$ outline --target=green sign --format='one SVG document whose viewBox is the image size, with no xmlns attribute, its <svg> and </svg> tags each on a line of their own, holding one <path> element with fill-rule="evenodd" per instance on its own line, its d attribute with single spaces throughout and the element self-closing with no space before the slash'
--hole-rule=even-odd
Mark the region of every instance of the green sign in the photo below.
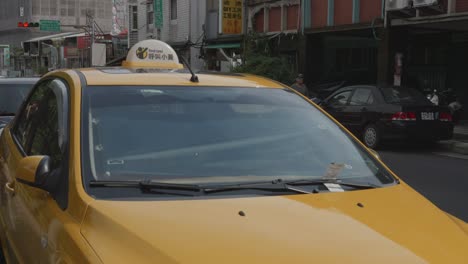
<svg viewBox="0 0 468 264">
<path fill-rule="evenodd" d="M 8 47 L 6 48 L 4 48 L 4 65 L 6 66 L 10 66 L 10 48 Z"/>
<path fill-rule="evenodd" d="M 0 45 L 0 49 L 3 49 L 3 66 L 8 66 L 6 67 L 10 66 L 10 46 L 8 45 Z"/>
<path fill-rule="evenodd" d="M 163 7 L 162 0 L 154 0 L 154 14 L 155 18 L 154 23 L 155 23 L 155 27 L 161 29 L 163 26 Z"/>
<path fill-rule="evenodd" d="M 42 31 L 59 32 L 61 31 L 61 27 L 60 22 L 59 20 L 40 20 L 40 30 Z"/>
</svg>

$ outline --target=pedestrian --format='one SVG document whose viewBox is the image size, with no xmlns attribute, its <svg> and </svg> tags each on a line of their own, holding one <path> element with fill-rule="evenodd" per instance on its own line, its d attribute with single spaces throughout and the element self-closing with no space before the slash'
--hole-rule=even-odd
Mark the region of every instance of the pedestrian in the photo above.
<svg viewBox="0 0 468 264">
<path fill-rule="evenodd" d="M 303 79 L 303 75 L 299 73 L 295 80 L 295 83 L 292 84 L 291 87 L 292 88 L 298 92 L 302 94 L 307 97 L 309 96 L 309 92 L 307 87 L 304 83 Z"/>
</svg>

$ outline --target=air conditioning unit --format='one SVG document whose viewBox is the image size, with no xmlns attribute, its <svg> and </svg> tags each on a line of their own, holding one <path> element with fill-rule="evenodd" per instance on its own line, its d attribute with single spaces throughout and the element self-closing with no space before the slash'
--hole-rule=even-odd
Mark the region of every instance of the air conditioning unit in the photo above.
<svg viewBox="0 0 468 264">
<path fill-rule="evenodd" d="M 413 0 L 413 5 L 415 8 L 428 7 L 432 6 L 439 5 L 440 0 Z"/>
<path fill-rule="evenodd" d="M 408 0 L 387 0 L 386 3 L 386 10 L 389 11 L 398 11 L 406 9 L 410 9 L 412 5 L 411 4 L 412 1 Z"/>
</svg>

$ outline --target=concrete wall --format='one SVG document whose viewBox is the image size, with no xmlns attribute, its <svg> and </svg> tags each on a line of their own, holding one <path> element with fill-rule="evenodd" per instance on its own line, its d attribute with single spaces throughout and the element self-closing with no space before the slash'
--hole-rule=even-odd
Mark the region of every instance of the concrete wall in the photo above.
<svg viewBox="0 0 468 264">
<path fill-rule="evenodd" d="M 351 0 L 335 0 L 334 7 L 334 25 L 343 25 L 352 24 L 353 6 L 353 1 Z M 377 0 L 372 0 L 375 1 Z"/>
<path fill-rule="evenodd" d="M 9 30 L 17 28 L 17 23 L 21 21 L 30 21 L 31 17 L 31 0 L 0 0 L 0 31 Z M 24 16 L 20 17 L 20 6 L 24 7 Z"/>
<path fill-rule="evenodd" d="M 367 23 L 372 22 L 373 19 L 382 17 L 382 1 L 380 0 L 360 0 L 360 22 L 363 23 Z"/>
<path fill-rule="evenodd" d="M 312 28 L 316 28 L 325 27 L 327 24 L 328 5 L 328 1 L 324 0 L 311 0 L 311 11 L 310 9 L 311 15 L 311 26 Z"/>
<path fill-rule="evenodd" d="M 66 0 L 28 0 L 32 2 L 32 19 L 38 21 L 41 19 L 60 20 L 62 25 L 64 25 L 62 31 L 70 31 L 74 29 L 71 27 L 64 27 L 67 25 L 86 25 L 86 11 L 89 10 L 94 17 L 96 21 L 105 33 L 111 30 L 112 21 L 111 23 L 112 15 L 112 0 L 76 0 L 72 1 Z"/>
<path fill-rule="evenodd" d="M 171 13 L 170 5 L 172 0 L 163 0 L 163 11 L 164 9 L 163 17 L 164 23 L 161 40 L 166 42 L 173 43 L 183 42 L 189 40 L 190 16 L 190 0 L 177 0 L 177 12 L 178 12 L 176 20 L 171 20 L 170 11 Z"/>
</svg>

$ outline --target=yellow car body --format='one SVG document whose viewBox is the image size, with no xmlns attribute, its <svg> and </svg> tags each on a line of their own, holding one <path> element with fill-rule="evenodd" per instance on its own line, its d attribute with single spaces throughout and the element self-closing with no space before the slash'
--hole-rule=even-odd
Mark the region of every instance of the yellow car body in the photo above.
<svg viewBox="0 0 468 264">
<path fill-rule="evenodd" d="M 14 122 L 6 127 L 0 139 L 1 243 L 7 263 L 246 263 L 468 263 L 468 224 L 440 210 L 402 181 L 391 187 L 345 192 L 254 197 L 224 197 L 212 199 L 151 200 L 125 199 L 95 199 L 84 190 L 81 154 L 81 132 L 82 90 L 84 85 L 117 85 L 222 86 L 266 87 L 273 89 L 285 89 L 284 85 L 259 77 L 246 75 L 232 76 L 201 74 L 198 83 L 190 82 L 187 73 L 135 73 L 113 74 L 96 69 L 56 71 L 48 74 L 42 79 L 59 78 L 69 86 L 69 131 L 68 188 L 66 209 L 62 209 L 48 192 L 16 179 L 18 173 L 34 176 L 33 168 L 40 160 L 34 158 L 24 161 L 25 155 L 19 150 L 12 133 Z M 34 182 L 33 176 L 28 182 Z"/>
</svg>

